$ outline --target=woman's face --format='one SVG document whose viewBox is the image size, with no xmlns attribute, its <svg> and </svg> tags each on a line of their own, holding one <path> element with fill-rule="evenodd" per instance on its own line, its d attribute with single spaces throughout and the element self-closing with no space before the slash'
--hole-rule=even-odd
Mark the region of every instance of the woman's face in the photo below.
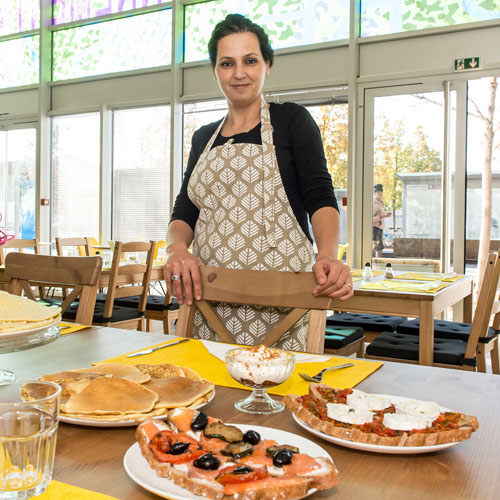
<svg viewBox="0 0 500 500">
<path fill-rule="evenodd" d="M 244 107 L 251 104 L 260 98 L 266 75 L 269 74 L 270 64 L 264 61 L 257 36 L 250 32 L 232 34 L 221 38 L 218 43 L 216 65 L 213 72 L 221 90 L 230 104 L 239 107 Z"/>
</svg>

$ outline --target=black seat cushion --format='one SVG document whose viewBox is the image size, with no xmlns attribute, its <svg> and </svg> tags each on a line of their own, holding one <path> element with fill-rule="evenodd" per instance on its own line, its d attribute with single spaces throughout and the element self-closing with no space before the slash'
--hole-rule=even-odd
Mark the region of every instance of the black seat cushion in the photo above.
<svg viewBox="0 0 500 500">
<path fill-rule="evenodd" d="M 364 334 L 364 330 L 359 327 L 333 327 L 327 325 L 325 331 L 325 340 L 324 347 L 330 349 L 339 349 L 346 346 L 359 339 L 363 338 Z"/>
<path fill-rule="evenodd" d="M 144 313 L 139 312 L 136 308 L 123 307 L 114 305 L 111 318 L 108 317 L 104 318 L 104 303 L 96 303 L 93 318 L 93 323 L 116 322 L 143 317 Z M 75 320 L 78 307 L 71 305 L 63 315 L 63 319 L 68 319 Z"/>
<path fill-rule="evenodd" d="M 179 309 L 179 305 L 174 297 L 171 302 L 173 303 L 164 305 L 165 297 L 161 295 L 148 295 L 146 309 L 160 311 L 167 310 L 174 310 Z M 137 308 L 139 303 L 140 296 L 133 296 L 131 297 L 127 297 L 119 298 L 115 299 L 114 305 L 120 305 L 118 306 Z M 98 294 L 96 302 L 105 302 L 106 298 L 106 294 Z"/>
<path fill-rule="evenodd" d="M 434 332 L 435 338 L 457 339 L 462 341 L 467 342 L 469 337 L 471 324 L 440 320 L 434 320 Z M 397 328 L 397 332 L 400 333 L 412 335 L 419 335 L 420 323 L 420 319 L 415 319 L 401 324 Z M 480 338 L 479 341 L 484 343 L 489 341 L 497 333 L 491 326 L 488 331 L 488 338 Z"/>
<path fill-rule="evenodd" d="M 395 332 L 383 332 L 367 346 L 365 354 L 382 357 L 418 361 L 419 353 L 419 337 L 414 335 L 403 334 Z M 460 366 L 464 365 L 475 366 L 475 360 L 465 360 L 465 352 L 467 344 L 461 340 L 453 339 L 434 339 L 434 362 Z"/>
<path fill-rule="evenodd" d="M 374 331 L 378 332 L 395 331 L 399 324 L 404 323 L 408 319 L 404 317 L 371 314 L 351 313 L 337 313 L 327 317 L 327 326 L 358 326 L 362 328 L 366 331 Z"/>
</svg>

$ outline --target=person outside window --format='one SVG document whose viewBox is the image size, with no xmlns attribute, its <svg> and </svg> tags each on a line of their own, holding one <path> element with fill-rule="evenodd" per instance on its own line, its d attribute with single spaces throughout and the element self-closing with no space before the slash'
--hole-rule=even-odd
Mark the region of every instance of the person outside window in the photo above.
<svg viewBox="0 0 500 500">
<path fill-rule="evenodd" d="M 306 108 L 293 103 L 269 104 L 264 100 L 262 91 L 265 79 L 270 73 L 274 55 L 267 35 L 261 27 L 241 15 L 231 14 L 215 26 L 208 45 L 212 73 L 227 101 L 228 113 L 224 119 L 202 127 L 193 134 L 191 150 L 183 183 L 175 204 L 167 234 L 167 259 L 164 273 L 168 290 L 182 305 L 202 298 L 199 265 L 242 269 L 292 271 L 314 271 L 317 283 L 312 294 L 344 300 L 353 296 L 350 268 L 337 259 L 339 232 L 339 213 L 318 127 Z M 219 303 L 216 308 L 216 313 L 238 344 L 257 344 L 283 316 L 283 311 L 266 307 L 250 307 Z M 275 345 L 286 349 L 304 351 L 306 343 L 307 318 L 303 318 Z M 219 340 L 197 309 L 193 335 L 197 338 Z M 315 261 L 311 236 L 308 225 L 310 220 L 318 251 Z M 192 254 L 187 250 L 193 242 Z"/>
<path fill-rule="evenodd" d="M 384 219 L 391 216 L 391 213 L 385 212 L 383 201 L 383 188 L 382 184 L 376 184 L 374 187 L 373 210 L 373 231 L 372 235 L 373 245 L 372 249 L 375 257 L 382 257 L 384 248 L 383 239 Z"/>
</svg>

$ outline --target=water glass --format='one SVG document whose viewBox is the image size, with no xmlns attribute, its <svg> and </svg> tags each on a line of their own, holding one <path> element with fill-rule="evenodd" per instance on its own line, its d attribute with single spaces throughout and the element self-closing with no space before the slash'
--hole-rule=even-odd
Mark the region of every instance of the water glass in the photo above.
<svg viewBox="0 0 500 500">
<path fill-rule="evenodd" d="M 36 381 L 20 381 L 0 386 L 0 500 L 24 500 L 44 493 L 52 478 L 58 421 L 59 405 L 61 389 L 56 383 Z"/>
</svg>

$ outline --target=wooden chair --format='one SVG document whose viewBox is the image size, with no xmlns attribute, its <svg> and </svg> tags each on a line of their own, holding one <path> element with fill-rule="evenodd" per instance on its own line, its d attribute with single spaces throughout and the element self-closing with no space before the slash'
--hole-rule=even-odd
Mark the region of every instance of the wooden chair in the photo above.
<svg viewBox="0 0 500 500">
<path fill-rule="evenodd" d="M 434 338 L 434 366 L 438 366 L 475 371 L 486 371 L 486 353 L 491 352 L 493 373 L 500 374 L 498 336 L 494 331 L 492 336 L 489 326 L 492 314 L 495 314 L 493 328 L 500 326 L 500 301 L 495 302 L 500 276 L 500 257 L 497 252 L 491 252 L 488 257 L 483 279 L 467 342 L 456 338 Z M 418 336 L 409 334 L 384 332 L 366 348 L 366 357 L 372 359 L 378 359 L 411 363 L 418 363 L 418 357 L 419 349 Z"/>
<path fill-rule="evenodd" d="M 323 353 L 324 349 L 326 311 L 333 308 L 333 299 L 326 297 L 316 297 L 312 295 L 312 290 L 317 283 L 312 272 L 285 272 L 224 269 L 211 267 L 200 267 L 202 283 L 203 299 L 195 302 L 190 306 L 181 305 L 176 330 L 177 336 L 192 337 L 195 310 L 198 308 L 223 342 L 236 343 L 208 303 L 210 301 L 278 307 L 293 308 L 291 312 L 262 340 L 263 344 L 271 346 L 310 310 L 310 316 L 306 352 Z"/>
<path fill-rule="evenodd" d="M 23 291 L 29 299 L 36 300 L 31 287 L 33 283 L 37 285 L 41 283 L 47 286 L 67 286 L 73 289 L 60 306 L 64 313 L 78 297 L 78 302 L 75 313 L 75 321 L 87 325 L 91 325 L 94 309 L 98 285 L 102 267 L 102 259 L 98 257 L 67 257 L 38 255 L 18 253 L 9 253 L 6 258 L 5 276 L 10 279 L 9 292 L 21 296 Z"/>
<path fill-rule="evenodd" d="M 5 266 L 6 261 L 6 257 L 9 252 L 5 252 L 4 249 L 8 249 L 11 251 L 16 251 L 20 253 L 24 253 L 25 249 L 33 248 L 34 254 L 40 254 L 40 247 L 38 238 L 31 239 L 13 238 L 15 239 L 8 240 L 1 245 L 0 246 L 0 265 Z M 44 287 L 39 287 L 39 295 L 40 299 L 46 299 L 46 292 Z"/>
<path fill-rule="evenodd" d="M 81 237 L 65 238 L 55 237 L 57 255 L 62 256 L 64 255 L 64 248 L 77 248 L 78 252 L 80 256 L 90 256 L 92 255 L 90 239 L 87 237 Z"/>
<path fill-rule="evenodd" d="M 154 253 L 155 242 L 133 242 L 125 243 L 119 242 L 115 243 L 107 293 L 105 302 L 97 302 L 93 318 L 93 324 L 129 329 L 144 330 L 144 318 Z M 145 263 L 121 262 L 121 254 L 130 252 L 138 253 L 143 252 L 147 253 Z M 140 296 L 137 307 L 123 307 L 115 304 L 115 299 L 133 296 Z M 74 306 L 71 306 L 63 317 L 68 317 L 73 312 Z M 122 276 L 126 276 L 126 283 L 134 283 L 133 285 L 123 284 Z"/>
</svg>

